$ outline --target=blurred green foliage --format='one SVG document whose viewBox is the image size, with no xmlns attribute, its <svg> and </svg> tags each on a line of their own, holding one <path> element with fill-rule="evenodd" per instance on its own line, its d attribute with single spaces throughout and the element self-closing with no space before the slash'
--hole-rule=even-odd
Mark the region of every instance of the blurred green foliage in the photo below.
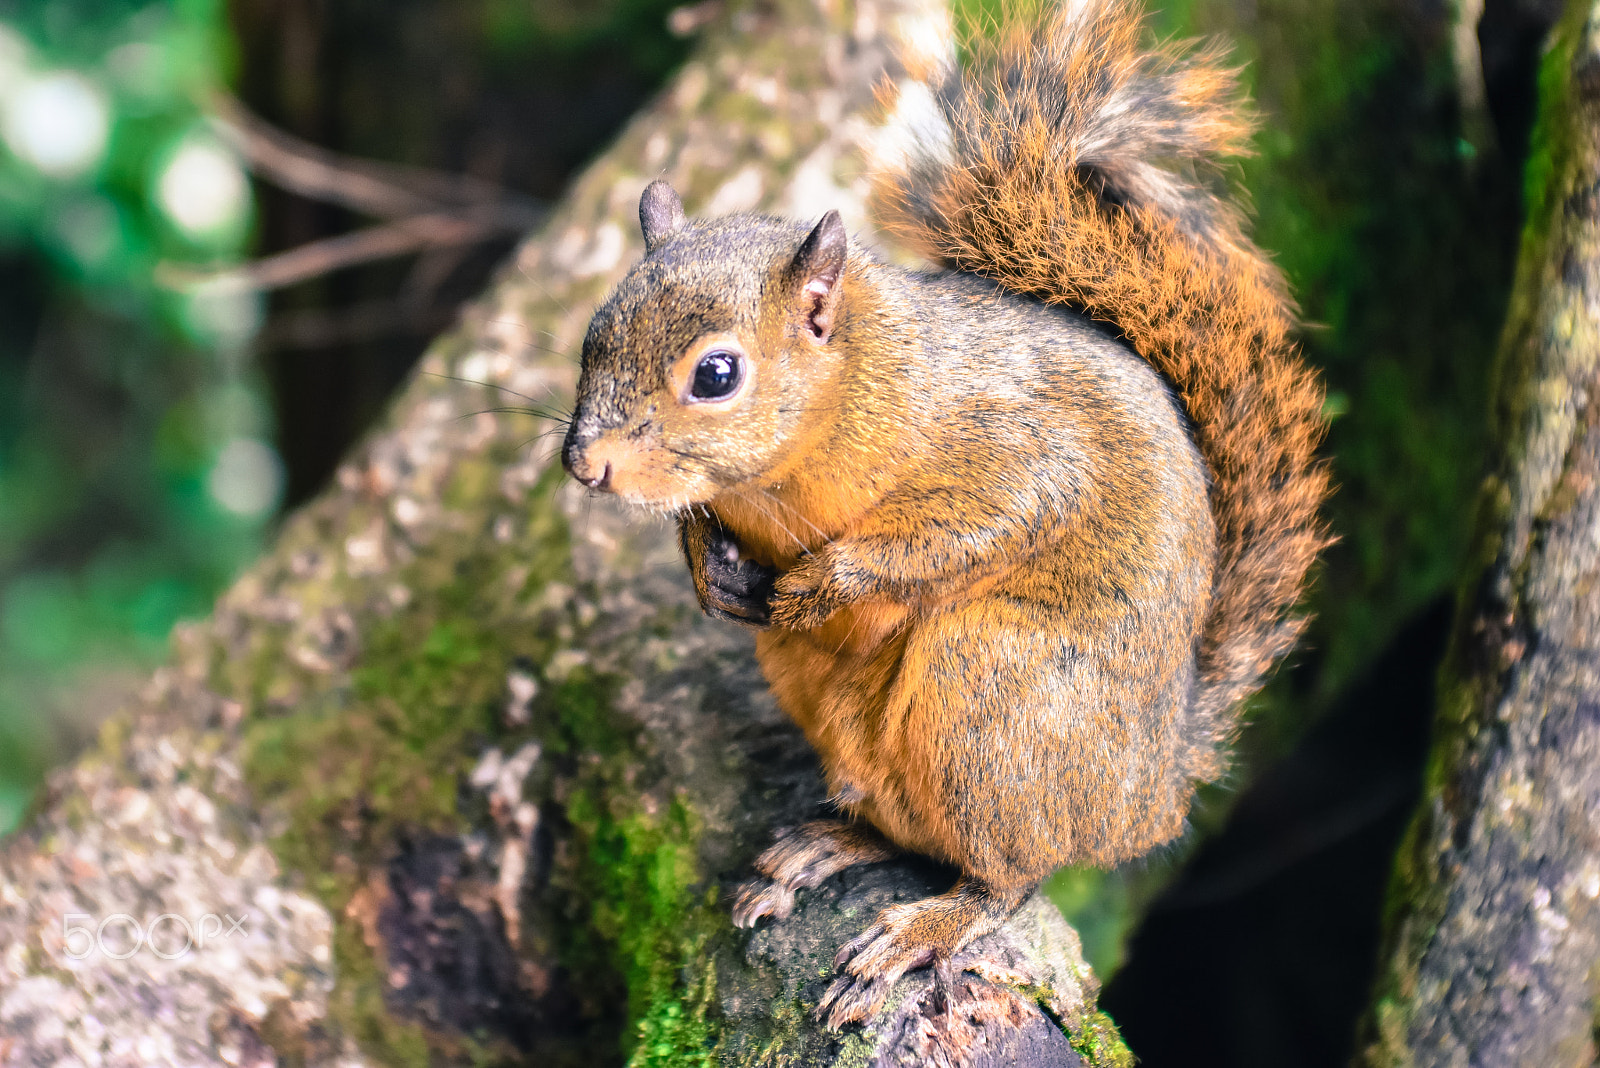
<svg viewBox="0 0 1600 1068">
<path fill-rule="evenodd" d="M 230 50 L 221 0 L 25 0 L 0 6 L 0 559 L 0 831 L 12 824 L 58 744 L 96 723 L 113 687 L 96 684 L 157 659 L 176 619 L 203 613 L 218 588 L 256 551 L 282 479 L 270 444 L 270 416 L 244 354 L 260 316 L 256 295 L 227 287 L 178 284 L 182 276 L 229 265 L 240 257 L 251 226 L 251 193 L 240 164 L 207 125 L 198 102 L 225 77 Z"/>
</svg>

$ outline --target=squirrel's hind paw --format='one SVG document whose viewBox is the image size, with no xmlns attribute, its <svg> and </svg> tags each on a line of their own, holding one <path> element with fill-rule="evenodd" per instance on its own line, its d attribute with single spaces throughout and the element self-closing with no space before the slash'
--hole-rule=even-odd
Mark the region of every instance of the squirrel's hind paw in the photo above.
<svg viewBox="0 0 1600 1068">
<path fill-rule="evenodd" d="M 756 870 L 771 880 L 754 880 L 740 888 L 731 913 L 735 927 L 751 927 L 765 915 L 781 920 L 789 915 L 794 905 L 794 890 L 817 887 L 829 877 L 851 866 L 890 859 L 900 851 L 868 825 L 834 820 L 817 820 L 800 825 L 762 853 L 755 863 Z"/>
<path fill-rule="evenodd" d="M 1000 927 L 1026 897 L 1029 891 L 998 893 L 974 878 L 964 875 L 950 892 L 918 902 L 893 906 L 882 911 L 873 925 L 841 948 L 834 963 L 845 973 L 830 986 L 814 1012 L 832 1031 L 868 1018 L 881 1008 L 894 983 L 908 971 L 932 963 L 946 963 L 969 942 Z"/>
<path fill-rule="evenodd" d="M 848 1024 L 864 1021 L 877 1013 L 887 999 L 895 980 L 884 977 L 868 980 L 860 980 L 847 976 L 835 980 L 825 993 L 814 1014 L 831 1031 L 838 1032 Z"/>
<path fill-rule="evenodd" d="M 922 943 L 904 936 L 904 931 L 891 932 L 890 926 L 894 921 L 889 914 L 897 910 L 889 909 L 880 914 L 878 921 L 839 951 L 835 961 L 846 973 L 831 984 L 816 1008 L 815 1016 L 836 1032 L 849 1023 L 864 1021 L 881 1008 L 896 981 L 908 971 L 948 957 L 949 951 L 936 944 Z"/>
</svg>

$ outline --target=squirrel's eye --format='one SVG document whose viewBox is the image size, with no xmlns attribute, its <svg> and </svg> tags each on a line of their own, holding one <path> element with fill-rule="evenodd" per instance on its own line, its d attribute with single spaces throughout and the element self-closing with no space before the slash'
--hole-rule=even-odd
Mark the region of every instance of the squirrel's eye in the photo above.
<svg viewBox="0 0 1600 1068">
<path fill-rule="evenodd" d="M 697 400 L 714 400 L 723 399 L 733 394 L 738 388 L 742 380 L 742 368 L 738 357 L 733 353 L 716 349 L 702 357 L 696 366 L 690 389 L 690 396 Z"/>
</svg>

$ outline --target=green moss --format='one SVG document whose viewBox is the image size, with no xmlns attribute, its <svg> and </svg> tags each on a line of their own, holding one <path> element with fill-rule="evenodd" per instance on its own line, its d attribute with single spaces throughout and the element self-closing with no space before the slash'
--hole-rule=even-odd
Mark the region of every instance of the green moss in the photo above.
<svg viewBox="0 0 1600 1068">
<path fill-rule="evenodd" d="M 549 752 L 562 755 L 588 754 L 604 758 L 625 759 L 634 751 L 632 741 L 614 721 L 610 711 L 612 681 L 595 677 L 581 668 L 569 675 L 554 688 L 546 710 L 554 715 L 557 730 L 543 739 Z"/>
<path fill-rule="evenodd" d="M 747 1043 L 740 1049 L 725 1041 L 717 1049 L 717 1062 L 724 1068 L 798 1068 L 805 1063 L 806 1042 L 803 1035 L 811 1025 L 810 1013 L 806 1005 L 794 997 L 779 994 L 769 1003 L 766 1034 L 753 1041 L 749 1029 L 741 1038 Z M 848 1033 L 842 1037 L 839 1050 L 833 1061 L 834 1068 L 850 1068 L 857 1064 L 865 1064 L 872 1046 L 858 1033 Z"/>
<path fill-rule="evenodd" d="M 1567 89 L 1578 36 L 1570 26 L 1582 13 L 1572 8 L 1566 21 L 1569 25 L 1552 34 L 1549 47 L 1542 58 L 1539 69 L 1538 93 L 1541 104 L 1530 143 L 1530 153 L 1523 174 L 1523 196 L 1528 224 L 1525 228 L 1523 257 L 1526 261 L 1541 245 L 1551 217 L 1550 200 L 1557 192 L 1556 161 L 1569 148 L 1567 104 Z"/>
<path fill-rule="evenodd" d="M 362 867 L 378 862 L 400 827 L 443 833 L 465 829 L 456 805 L 457 786 L 481 747 L 467 741 L 498 736 L 497 712 L 506 673 L 515 656 L 548 652 L 549 641 L 505 627 L 498 611 L 486 611 L 461 589 L 488 580 L 478 567 L 467 567 L 457 588 L 445 588 L 402 614 L 374 626 L 346 690 L 318 695 L 289 716 L 257 718 L 246 730 L 246 771 L 257 794 L 284 807 L 291 829 L 274 843 L 281 861 L 307 875 L 332 908 L 341 908 L 354 890 Z M 335 863 L 339 857 L 354 859 L 358 866 Z"/>
<path fill-rule="evenodd" d="M 1090 1065 L 1100 1068 L 1134 1068 L 1136 1059 L 1126 1046 L 1110 1016 L 1103 1012 L 1096 1011 L 1085 1015 L 1075 1029 L 1069 1030 L 1069 1037 L 1074 1050 Z"/>
<path fill-rule="evenodd" d="M 621 1050 L 636 1065 L 666 1068 L 713 1063 L 715 980 L 706 946 L 727 921 L 714 911 L 697 864 L 700 824 L 685 799 L 650 795 L 652 769 L 632 723 L 613 713 L 615 682 L 580 668 L 544 682 L 529 726 L 513 732 L 500 723 L 506 675 L 514 665 L 537 671 L 580 627 L 566 610 L 539 607 L 548 582 L 571 583 L 568 533 L 556 509 L 545 505 L 531 515 L 511 550 L 477 546 L 466 557 L 424 553 L 385 581 L 412 590 L 413 601 L 387 618 L 357 620 L 363 646 L 350 672 L 301 683 L 291 714 L 274 714 L 265 689 L 283 673 L 284 634 L 266 634 L 242 676 L 218 680 L 250 703 L 244 743 L 246 776 L 257 796 L 283 816 L 288 826 L 272 843 L 280 862 L 316 892 L 335 918 L 336 988 L 330 1000 L 329 1030 L 353 1038 L 378 1063 L 412 1066 L 438 1059 L 494 1063 L 504 1058 L 462 1036 L 437 1034 L 387 1011 L 382 959 L 368 946 L 351 902 L 389 862 L 395 841 L 421 834 L 458 834 L 485 816 L 459 787 L 486 745 L 510 748 L 535 739 L 547 755 L 538 783 L 565 806 L 568 851 L 553 875 L 574 913 L 547 924 L 568 974 L 582 978 L 591 1009 L 604 1019 L 607 1003 L 626 1004 Z M 478 523 L 496 507 L 498 481 L 488 475 L 508 458 L 487 453 L 462 467 L 444 495 L 456 515 Z M 348 604 L 368 603 L 371 593 L 353 587 L 308 592 Z M 563 475 L 554 468 L 529 495 L 544 503 Z M 507 579 L 526 573 L 520 587 Z"/>
<path fill-rule="evenodd" d="M 551 708 L 559 731 L 548 739 L 551 750 L 581 759 L 565 808 L 579 862 L 574 873 L 573 900 L 587 904 L 570 926 L 561 957 L 576 975 L 599 964 L 620 975 L 627 1007 L 623 1046 L 635 1068 L 671 1068 L 712 1065 L 716 1041 L 715 976 L 707 949 L 714 934 L 727 928 L 726 918 L 715 909 L 715 889 L 705 889 L 698 863 L 700 823 L 683 798 L 659 799 L 637 789 L 648 780 L 648 761 L 635 747 L 627 725 L 616 721 L 608 707 L 609 683 L 578 670 L 553 691 Z"/>
<path fill-rule="evenodd" d="M 716 973 L 703 953 L 704 940 L 700 938 L 689 952 L 684 974 L 698 975 L 698 980 L 682 985 L 664 974 L 651 976 L 646 1010 L 638 1022 L 635 1043 L 629 1062 L 630 1068 L 709 1068 L 716 1063 L 717 1027 L 712 1013 L 716 1003 Z"/>
</svg>

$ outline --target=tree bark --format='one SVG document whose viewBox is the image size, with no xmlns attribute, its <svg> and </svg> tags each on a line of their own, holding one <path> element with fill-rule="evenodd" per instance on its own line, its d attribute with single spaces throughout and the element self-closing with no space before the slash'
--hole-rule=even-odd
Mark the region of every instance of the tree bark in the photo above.
<svg viewBox="0 0 1600 1068">
<path fill-rule="evenodd" d="M 634 212 L 643 185 L 664 173 L 701 213 L 759 207 L 807 217 L 833 206 L 866 231 L 862 170 L 874 84 L 889 67 L 892 39 L 923 40 L 942 14 L 919 0 L 734 3 L 672 85 L 576 183 L 547 229 L 529 241 L 501 280 L 430 353 L 382 427 L 339 470 L 334 484 L 286 523 L 274 548 L 220 600 L 212 617 L 177 633 L 172 658 L 81 760 L 55 776 L 28 826 L 0 854 L 0 1060 L 7 1064 L 595 1064 L 1129 1064 L 1128 1054 L 1093 1002 L 1096 987 L 1073 932 L 1041 898 L 969 954 L 950 991 L 913 972 L 872 1026 L 836 1037 L 809 1016 L 830 977 L 832 952 L 887 902 L 945 885 L 952 874 L 906 862 L 855 873 L 807 895 L 793 918 L 745 936 L 730 929 L 726 898 L 775 829 L 815 814 L 824 794 L 811 753 L 765 692 L 745 632 L 700 616 L 670 529 L 579 493 L 553 462 L 561 428 L 532 411 L 570 396 L 578 342 L 592 307 L 640 252 Z"/>
<path fill-rule="evenodd" d="M 1528 220 L 1496 378 L 1492 429 L 1497 460 L 1482 494 L 1476 546 L 1442 679 L 1436 734 L 1424 800 L 1402 851 L 1391 891 L 1389 932 L 1363 1055 L 1368 1065 L 1587 1065 L 1593 1063 L 1600 928 L 1600 576 L 1600 214 L 1600 3 L 1572 0 L 1543 68 L 1541 111 L 1530 164 Z"/>
</svg>

